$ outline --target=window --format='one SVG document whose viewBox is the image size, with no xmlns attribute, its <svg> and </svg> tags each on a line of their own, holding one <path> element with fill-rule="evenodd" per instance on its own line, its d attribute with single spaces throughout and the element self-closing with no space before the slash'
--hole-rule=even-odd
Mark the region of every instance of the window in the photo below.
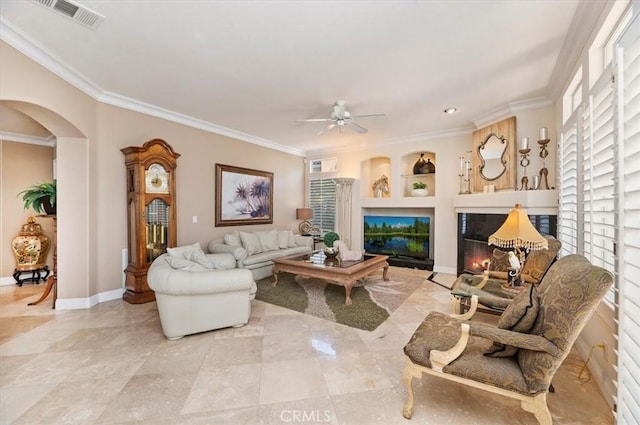
<svg viewBox="0 0 640 425">
<path fill-rule="evenodd" d="M 315 180 L 310 180 L 310 200 L 309 204 L 313 211 L 313 219 L 310 220 L 313 225 L 321 229 L 322 233 L 330 231 L 335 231 L 336 203 L 336 185 L 334 179 L 317 179 Z"/>
<path fill-rule="evenodd" d="M 337 158 L 314 159 L 309 162 L 309 206 L 313 211 L 313 219 L 309 221 L 324 233 L 330 231 L 335 231 L 336 211 L 336 185 L 333 179 L 336 175 L 337 167 Z"/>
</svg>

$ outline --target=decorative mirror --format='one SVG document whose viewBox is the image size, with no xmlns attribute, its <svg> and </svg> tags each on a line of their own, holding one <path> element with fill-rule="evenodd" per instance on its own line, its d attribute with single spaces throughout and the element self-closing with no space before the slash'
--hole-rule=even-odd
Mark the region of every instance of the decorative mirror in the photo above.
<svg viewBox="0 0 640 425">
<path fill-rule="evenodd" d="M 477 130 L 472 133 L 473 150 L 472 159 L 472 180 L 471 185 L 473 193 L 482 193 L 485 185 L 493 185 L 495 190 L 516 189 L 517 160 L 516 117 L 513 116 Z"/>
<path fill-rule="evenodd" d="M 504 157 L 508 146 L 508 141 L 503 137 L 498 137 L 495 133 L 491 133 L 480 145 L 477 152 L 481 162 L 479 169 L 480 174 L 485 180 L 492 181 L 497 179 L 506 172 L 506 161 Z"/>
</svg>

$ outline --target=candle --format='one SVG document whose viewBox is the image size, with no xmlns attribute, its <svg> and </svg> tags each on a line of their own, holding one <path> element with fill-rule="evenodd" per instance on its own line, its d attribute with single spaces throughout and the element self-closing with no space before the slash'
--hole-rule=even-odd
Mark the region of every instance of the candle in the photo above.
<svg viewBox="0 0 640 425">
<path fill-rule="evenodd" d="M 465 161 L 464 164 L 464 171 L 465 179 L 468 180 L 469 180 L 469 161 Z"/>
<path fill-rule="evenodd" d="M 463 175 L 464 173 L 464 157 L 460 157 L 460 175 Z"/>
<path fill-rule="evenodd" d="M 529 138 L 528 137 L 524 137 L 522 140 L 522 149 L 528 149 L 529 142 Z"/>
<path fill-rule="evenodd" d="M 533 188 L 533 189 L 537 189 L 539 184 L 539 177 L 537 174 L 535 177 L 534 175 Z"/>
<path fill-rule="evenodd" d="M 548 135 L 547 128 L 545 127 L 541 127 L 540 130 L 540 140 L 544 140 L 548 139 Z"/>
</svg>

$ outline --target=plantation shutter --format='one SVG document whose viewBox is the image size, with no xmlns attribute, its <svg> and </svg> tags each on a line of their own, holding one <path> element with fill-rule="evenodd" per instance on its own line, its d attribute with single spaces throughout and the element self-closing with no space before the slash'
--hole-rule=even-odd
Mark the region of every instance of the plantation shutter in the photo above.
<svg viewBox="0 0 640 425">
<path fill-rule="evenodd" d="M 320 228 L 323 233 L 330 231 L 335 231 L 336 203 L 336 185 L 334 179 L 317 179 L 310 180 L 310 184 L 309 197 L 310 195 L 309 207 L 313 209 L 313 219 L 310 220 L 313 225 Z"/>
<path fill-rule="evenodd" d="M 559 178 L 559 192 L 558 233 L 561 244 L 560 256 L 577 253 L 578 241 L 578 187 L 577 183 L 578 179 L 578 143 L 577 118 L 580 114 L 574 113 L 572 118 L 568 121 L 561 136 L 561 143 L 558 150 Z"/>
<path fill-rule="evenodd" d="M 623 425 L 640 424 L 640 239 L 640 21 L 636 15 L 621 41 L 621 49 L 617 49 L 618 69 L 617 76 L 621 86 L 621 132 L 622 144 L 618 154 L 621 179 L 618 186 L 620 190 L 619 205 L 622 213 L 621 232 L 619 238 L 620 276 L 620 292 L 617 413 L 617 423 Z"/>
<path fill-rule="evenodd" d="M 615 191 L 614 180 L 617 180 L 614 154 L 616 150 L 614 132 L 614 85 L 611 66 L 608 66 L 594 85 L 589 94 L 588 105 L 583 118 L 582 168 L 583 202 L 584 207 L 583 224 L 583 253 L 593 264 L 604 268 L 612 273 L 616 272 L 615 248 L 617 216 L 614 198 Z M 613 286 L 604 300 L 615 306 L 617 284 Z"/>
</svg>

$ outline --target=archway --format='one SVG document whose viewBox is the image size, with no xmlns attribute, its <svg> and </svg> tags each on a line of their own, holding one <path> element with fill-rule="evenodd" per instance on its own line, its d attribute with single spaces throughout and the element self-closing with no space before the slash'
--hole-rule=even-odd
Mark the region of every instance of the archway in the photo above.
<svg viewBox="0 0 640 425">
<path fill-rule="evenodd" d="M 82 305 L 74 305 L 73 299 L 86 299 L 90 293 L 91 252 L 95 249 L 91 246 L 90 229 L 90 213 L 88 139 L 79 129 L 68 120 L 56 112 L 33 103 L 13 100 L 0 100 L 1 105 L 17 110 L 35 121 L 51 132 L 56 137 L 57 189 L 58 273 L 58 296 L 60 302 L 56 303 L 56 308 L 66 309 L 71 308 L 82 308 Z"/>
</svg>

